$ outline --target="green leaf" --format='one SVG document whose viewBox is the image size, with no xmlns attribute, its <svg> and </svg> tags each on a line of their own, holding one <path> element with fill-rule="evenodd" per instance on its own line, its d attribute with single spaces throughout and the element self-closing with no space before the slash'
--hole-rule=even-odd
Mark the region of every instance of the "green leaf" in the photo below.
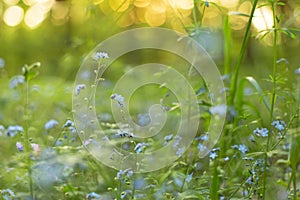
<svg viewBox="0 0 300 200">
<path fill-rule="evenodd" d="M 295 34 L 290 31 L 290 30 L 286 28 L 282 28 L 278 30 L 280 31 L 280 32 L 284 34 L 293 39 L 297 38 L 296 37 Z"/>
<path fill-rule="evenodd" d="M 229 12 L 229 15 L 234 15 L 246 17 L 250 17 L 250 15 L 248 14 L 236 11 L 231 11 L 233 12 Z"/>
</svg>

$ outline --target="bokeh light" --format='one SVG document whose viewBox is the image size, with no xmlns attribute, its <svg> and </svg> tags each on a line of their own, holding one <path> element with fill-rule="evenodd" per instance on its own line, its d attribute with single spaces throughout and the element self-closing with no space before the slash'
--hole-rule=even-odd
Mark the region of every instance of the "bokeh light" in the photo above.
<svg viewBox="0 0 300 200">
<path fill-rule="evenodd" d="M 9 26 L 16 26 L 21 23 L 22 20 L 24 15 L 24 9 L 18 6 L 11 6 L 5 10 L 4 17 L 4 22 Z"/>
<path fill-rule="evenodd" d="M 8 5 L 15 5 L 20 1 L 18 0 L 3 0 L 4 3 Z"/>
<path fill-rule="evenodd" d="M 273 16 L 272 11 L 269 7 L 263 6 L 265 7 L 261 7 L 255 10 L 254 14 L 253 23 L 254 27 L 259 31 L 261 31 L 269 29 L 273 27 Z"/>
</svg>

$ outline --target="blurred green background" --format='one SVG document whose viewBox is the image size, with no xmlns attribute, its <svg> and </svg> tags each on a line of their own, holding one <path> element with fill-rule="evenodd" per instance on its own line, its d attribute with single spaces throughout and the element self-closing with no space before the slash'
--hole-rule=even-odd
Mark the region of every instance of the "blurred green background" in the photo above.
<svg viewBox="0 0 300 200">
<path fill-rule="evenodd" d="M 210 5 L 205 10 L 205 15 L 202 15 L 204 11 L 203 4 L 207 1 L 178 0 L 76 0 L 0 0 L 0 56 L 5 62 L 5 69 L 9 77 L 19 73 L 22 65 L 38 61 L 42 63 L 41 76 L 53 76 L 60 77 L 66 80 L 73 80 L 77 71 L 84 57 L 100 42 L 112 35 L 119 32 L 137 27 L 154 26 L 160 26 L 170 28 L 185 33 L 196 32 L 200 37 L 195 37 L 209 52 L 221 70 L 224 64 L 223 48 L 224 44 L 223 27 L 225 16 L 229 15 L 232 38 L 231 45 L 231 59 L 230 64 L 234 66 L 239 51 L 248 17 L 241 14 L 249 14 L 252 5 L 251 1 L 237 0 L 219 0 L 209 1 Z M 252 32 L 253 36 L 249 42 L 246 57 L 244 63 L 243 73 L 250 74 L 266 75 L 271 67 L 271 51 L 272 38 L 267 36 L 260 42 L 254 36 L 261 31 L 272 26 L 272 15 L 270 7 L 263 7 L 256 10 Z M 300 1 L 291 1 L 285 0 L 286 5 L 279 7 L 279 13 L 284 18 L 280 22 L 280 27 L 300 27 Z M 298 65 L 299 40 L 293 40 L 282 35 L 279 37 L 280 55 L 285 57 L 289 62 L 292 68 Z M 193 10 L 194 4 L 197 9 Z"/>
</svg>

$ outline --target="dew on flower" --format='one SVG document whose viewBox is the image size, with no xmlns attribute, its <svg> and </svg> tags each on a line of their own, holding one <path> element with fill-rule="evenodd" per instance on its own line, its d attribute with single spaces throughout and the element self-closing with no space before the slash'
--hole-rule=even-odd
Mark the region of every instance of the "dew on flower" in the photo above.
<svg viewBox="0 0 300 200">
<path fill-rule="evenodd" d="M 274 120 L 271 125 L 274 126 L 277 130 L 282 131 L 285 129 L 286 125 L 284 121 L 282 120 Z"/>
<path fill-rule="evenodd" d="M 58 125 L 58 122 L 56 120 L 52 119 L 45 123 L 45 127 L 44 125 L 45 130 L 48 130 L 54 128 Z"/>
<path fill-rule="evenodd" d="M 25 132 L 24 131 L 23 127 L 18 125 L 13 125 L 15 126 L 9 126 L 7 129 L 6 134 L 11 137 L 13 137 L 19 133 L 21 132 Z"/>
<path fill-rule="evenodd" d="M 21 152 L 22 151 L 24 151 L 24 147 L 20 142 L 16 142 L 16 144 L 17 150 Z"/>
<path fill-rule="evenodd" d="M 75 86 L 75 95 L 79 95 L 81 90 L 85 89 L 86 87 L 86 85 L 84 84 L 79 84 Z"/>
<path fill-rule="evenodd" d="M 16 75 L 18 76 L 15 76 L 10 79 L 10 84 L 9 82 L 10 89 L 14 89 L 15 88 L 20 84 L 24 84 L 25 82 L 25 77 L 21 75 Z"/>
<path fill-rule="evenodd" d="M 97 52 L 93 55 L 93 59 L 97 61 L 101 59 L 108 59 L 109 58 L 108 53 L 104 52 Z"/>
</svg>

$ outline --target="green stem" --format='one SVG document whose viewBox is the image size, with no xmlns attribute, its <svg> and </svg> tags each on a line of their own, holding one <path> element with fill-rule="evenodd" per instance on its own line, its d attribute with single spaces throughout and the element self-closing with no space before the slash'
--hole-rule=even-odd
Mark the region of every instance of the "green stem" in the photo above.
<svg viewBox="0 0 300 200">
<path fill-rule="evenodd" d="M 243 39 L 239 57 L 237 63 L 235 67 L 235 70 L 232 79 L 231 87 L 230 89 L 229 104 L 232 105 L 234 104 L 234 100 L 237 88 L 237 84 L 240 67 L 245 54 L 248 41 L 250 35 L 250 31 L 253 15 L 254 17 L 254 11 L 255 11 L 258 0 L 254 0 L 253 6 L 251 12 L 248 23 L 247 24 L 246 31 Z"/>
<path fill-rule="evenodd" d="M 29 182 L 29 189 L 31 198 L 34 199 L 33 186 L 32 174 L 31 165 L 31 157 L 30 159 L 31 151 L 31 147 L 29 139 L 29 110 L 28 106 L 29 102 L 29 80 L 26 80 L 25 87 L 25 103 L 24 108 L 25 126 L 24 140 L 25 150 L 27 154 L 27 158 L 26 163 L 27 161 L 27 167 Z"/>
<path fill-rule="evenodd" d="M 273 77 L 272 79 L 273 83 L 273 87 L 271 99 L 270 121 L 270 124 L 273 120 L 274 116 L 273 116 L 276 99 L 276 94 L 277 76 L 276 78 L 277 70 L 277 62 L 276 64 L 277 58 L 277 25 L 276 21 L 275 2 L 273 1 L 271 1 L 271 5 L 273 14 L 273 29 L 274 33 L 273 48 Z M 265 161 L 264 169 L 262 195 L 263 195 L 263 199 L 265 199 L 266 185 L 266 180 L 267 174 L 266 169 L 267 167 L 268 157 L 267 153 L 269 152 L 271 134 L 268 134 L 267 142 L 266 146 L 264 159 Z"/>
</svg>

